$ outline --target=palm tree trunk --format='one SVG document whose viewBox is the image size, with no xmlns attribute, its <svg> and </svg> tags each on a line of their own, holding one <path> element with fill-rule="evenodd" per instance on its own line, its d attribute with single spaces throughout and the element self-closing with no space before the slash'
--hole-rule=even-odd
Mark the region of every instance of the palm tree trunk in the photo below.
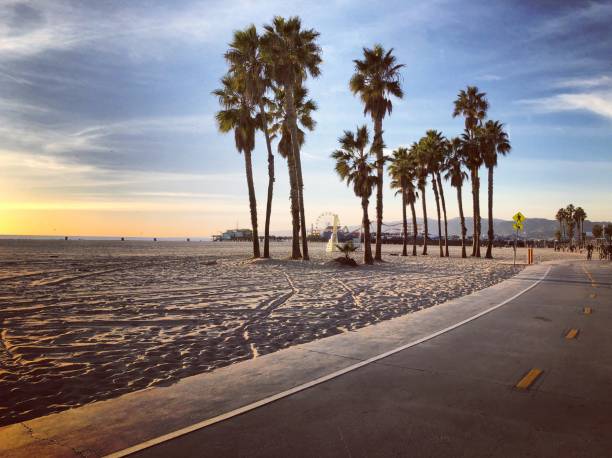
<svg viewBox="0 0 612 458">
<path fill-rule="evenodd" d="M 417 242 L 418 230 L 416 214 L 414 203 L 415 202 L 410 202 L 411 211 L 412 215 L 413 231 L 413 245 L 412 254 L 413 256 L 417 256 L 417 250 L 416 246 Z"/>
<path fill-rule="evenodd" d="M 467 258 L 466 251 L 466 247 L 465 247 L 467 228 L 466 230 L 465 220 L 462 203 L 462 187 L 460 184 L 457 188 L 457 193 L 459 213 L 460 217 L 461 229 L 461 243 L 462 250 L 461 258 Z"/>
<path fill-rule="evenodd" d="M 271 143 L 268 130 L 266 114 L 264 106 L 263 99 L 261 99 L 259 104 L 260 112 L 262 119 L 262 124 L 268 155 L 268 186 L 267 195 L 266 214 L 264 234 L 264 251 L 263 258 L 270 258 L 269 247 L 269 234 L 274 182 L 275 182 L 274 169 L 274 157 L 272 151 Z"/>
<path fill-rule="evenodd" d="M 440 257 L 444 257 L 443 245 L 441 233 L 441 215 L 440 208 L 439 195 L 437 183 L 435 174 L 432 172 L 432 185 L 434 193 L 436 204 L 437 213 L 438 231 Z"/>
<path fill-rule="evenodd" d="M 302 243 L 302 260 L 309 260 L 304 204 L 303 195 L 303 181 L 300 154 L 296 114 L 295 109 L 294 93 L 295 89 L 295 75 L 291 72 L 289 83 L 286 87 L 285 94 L 285 108 L 290 129 L 292 147 L 295 164 L 298 193 L 299 210 L 300 214 L 300 224 Z"/>
<path fill-rule="evenodd" d="M 299 206 L 298 195 L 298 189 L 296 181 L 295 163 L 291 151 L 287 156 L 287 162 L 289 175 L 290 191 L 290 206 L 292 221 L 292 250 L 291 259 L 301 259 L 301 253 L 299 240 L 300 226 Z"/>
<path fill-rule="evenodd" d="M 492 250 L 494 237 L 493 218 L 493 167 L 488 167 L 488 240 L 487 249 L 486 253 L 485 258 L 492 259 Z"/>
<path fill-rule="evenodd" d="M 374 130 L 373 149 L 376 153 L 377 163 L 377 204 L 376 208 L 377 216 L 376 225 L 377 231 L 376 235 L 375 260 L 382 261 L 381 244 L 382 246 L 382 232 L 383 210 L 383 176 L 384 172 L 383 163 L 383 156 L 382 121 L 382 117 L 379 116 L 374 119 Z"/>
<path fill-rule="evenodd" d="M 427 246 L 428 230 L 428 226 L 427 211 L 425 195 L 425 186 L 420 186 L 421 194 L 422 198 L 423 220 L 424 233 L 423 248 L 422 255 L 427 255 Z"/>
<path fill-rule="evenodd" d="M 369 201 L 367 197 L 362 197 L 362 206 L 363 214 L 362 221 L 364 233 L 364 264 L 373 264 L 373 261 L 371 247 L 370 224 L 368 213 L 368 209 Z"/>
<path fill-rule="evenodd" d="M 476 207 L 477 207 L 476 200 L 476 179 L 474 174 L 474 170 L 473 166 L 470 170 L 470 175 L 472 186 L 472 196 L 473 204 L 472 202 L 473 210 L 473 224 L 472 239 L 473 237 L 472 246 L 472 252 L 471 257 L 475 256 L 476 252 L 476 248 L 477 238 L 476 236 L 477 226 L 476 222 L 477 218 Z"/>
<path fill-rule="evenodd" d="M 445 257 L 449 257 L 448 240 L 448 228 L 447 215 L 445 203 L 445 199 L 440 173 L 436 173 L 436 176 L 438 184 L 443 212 L 444 224 L 444 232 L 445 238 L 444 242 L 445 248 Z"/>
<path fill-rule="evenodd" d="M 244 154 L 249 198 L 251 218 L 252 230 L 253 254 L 253 258 L 260 258 L 260 253 L 257 223 L 257 212 L 256 199 L 253 178 L 251 155 L 251 151 L 245 150 L 243 154 Z"/>
<path fill-rule="evenodd" d="M 565 239 L 565 220 L 561 220 L 561 226 L 562 230 L 561 231 L 562 235 L 562 239 Z"/>
<path fill-rule="evenodd" d="M 402 256 L 407 256 L 408 231 L 407 224 L 406 205 L 407 207 L 406 198 L 406 190 L 402 188 L 402 211 L 403 233 L 403 243 Z"/>
<path fill-rule="evenodd" d="M 472 183 L 473 205 L 473 212 L 474 216 L 473 218 L 474 232 L 473 249 L 472 256 L 480 257 L 480 241 L 481 225 L 480 216 L 479 193 L 479 186 L 478 167 L 472 167 L 471 176 L 472 174 Z"/>
</svg>

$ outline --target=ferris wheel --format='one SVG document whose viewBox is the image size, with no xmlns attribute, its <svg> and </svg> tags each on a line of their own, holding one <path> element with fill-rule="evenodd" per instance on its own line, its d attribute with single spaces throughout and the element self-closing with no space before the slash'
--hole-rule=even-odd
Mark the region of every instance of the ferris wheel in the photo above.
<svg viewBox="0 0 612 458">
<path fill-rule="evenodd" d="M 335 222 L 336 226 L 340 226 L 340 220 L 337 214 L 327 211 L 329 212 L 324 212 L 320 214 L 316 220 L 315 225 L 313 229 L 313 234 L 319 236 L 329 227 L 333 227 Z"/>
</svg>

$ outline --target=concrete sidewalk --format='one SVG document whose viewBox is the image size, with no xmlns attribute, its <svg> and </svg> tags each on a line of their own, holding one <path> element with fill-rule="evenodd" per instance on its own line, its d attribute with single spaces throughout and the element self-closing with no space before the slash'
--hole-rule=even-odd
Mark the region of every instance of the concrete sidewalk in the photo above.
<svg viewBox="0 0 612 458">
<path fill-rule="evenodd" d="M 359 330 L 294 347 L 212 372 L 187 378 L 169 387 L 159 387 L 128 394 L 115 399 L 96 403 L 0 429 L 0 456 L 103 456 L 217 416 L 354 365 L 374 356 L 416 341 L 480 313 L 510 298 L 536 282 L 549 266 L 539 265 L 527 268 L 518 276 L 480 292 L 421 311 Z M 370 371 L 369 366 L 355 372 Z M 320 385 L 320 389 L 333 381 Z"/>
</svg>

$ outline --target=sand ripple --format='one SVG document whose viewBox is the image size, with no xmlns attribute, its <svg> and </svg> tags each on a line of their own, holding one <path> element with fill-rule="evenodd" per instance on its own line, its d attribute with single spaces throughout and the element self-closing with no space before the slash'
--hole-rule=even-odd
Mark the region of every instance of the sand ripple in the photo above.
<svg viewBox="0 0 612 458">
<path fill-rule="evenodd" d="M 248 244 L 100 242 L 0 242 L 1 259 L 12 261 L 0 262 L 0 391 L 8 394 L 0 407 L 0 426 L 156 385 L 172 383 L 180 378 L 269 353 L 288 346 L 355 329 L 440 303 L 502 281 L 518 271 L 510 265 L 482 260 L 441 259 L 434 256 L 410 258 L 385 255 L 386 263 L 373 267 L 350 269 L 329 265 L 321 246 L 312 246 L 314 262 L 305 263 L 285 260 L 244 261 Z M 274 256 L 287 256 L 287 245 L 274 245 Z M 397 252 L 399 247 L 385 247 L 386 252 Z"/>
</svg>

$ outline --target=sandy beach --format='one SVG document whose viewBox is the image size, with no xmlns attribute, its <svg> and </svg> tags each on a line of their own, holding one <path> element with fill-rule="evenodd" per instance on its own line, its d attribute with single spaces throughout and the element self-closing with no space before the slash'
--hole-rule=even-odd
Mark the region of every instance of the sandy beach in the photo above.
<svg viewBox="0 0 612 458">
<path fill-rule="evenodd" d="M 9 394 L 0 409 L 0 425 L 10 424 L 160 384 L 170 384 L 186 376 L 207 371 L 294 345 L 355 329 L 432 306 L 503 281 L 522 269 L 511 265 L 511 249 L 496 249 L 496 260 L 460 259 L 457 247 L 451 247 L 451 258 L 437 258 L 437 247 L 433 246 L 428 257 L 400 257 L 401 246 L 384 246 L 384 263 L 370 267 L 348 268 L 335 265 L 325 253 L 323 244 L 311 244 L 312 262 L 287 261 L 289 246 L 284 243 L 272 244 L 273 260 L 248 260 L 249 243 L 93 241 L 0 241 L 0 391 Z M 535 259 L 582 258 L 579 254 L 559 253 L 539 248 Z M 519 262 L 525 259 L 524 249 L 519 251 Z"/>
</svg>

